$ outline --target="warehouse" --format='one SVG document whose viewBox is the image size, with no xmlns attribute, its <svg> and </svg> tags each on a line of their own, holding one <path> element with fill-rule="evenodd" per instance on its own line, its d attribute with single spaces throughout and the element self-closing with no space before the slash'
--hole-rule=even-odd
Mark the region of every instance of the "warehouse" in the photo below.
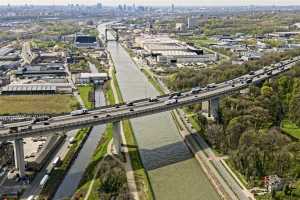
<svg viewBox="0 0 300 200">
<path fill-rule="evenodd" d="M 196 48 L 187 44 L 171 38 L 167 35 L 143 35 L 135 38 L 136 45 L 143 49 L 144 49 L 143 56 L 145 57 L 150 55 L 155 58 L 157 63 L 167 65 L 171 64 L 184 63 L 202 63 L 214 61 L 218 61 L 218 56 L 215 54 L 204 54 L 204 50 Z"/>
<path fill-rule="evenodd" d="M 57 90 L 57 87 L 53 85 L 43 84 L 19 84 L 21 85 L 15 84 L 11 84 L 13 85 L 8 85 L 2 88 L 2 90 L 1 94 L 4 95 L 22 95 L 39 94 L 55 94 Z"/>
<path fill-rule="evenodd" d="M 27 77 L 29 78 L 47 76 L 51 75 L 54 76 L 59 77 L 64 76 L 62 77 L 66 76 L 66 73 L 64 65 L 59 63 L 53 63 L 49 64 L 31 65 L 23 66 L 25 67 L 19 67 L 16 73 L 16 76 L 19 77 Z"/>
<path fill-rule="evenodd" d="M 76 84 L 87 84 L 91 83 L 98 84 L 102 84 L 109 79 L 108 74 L 106 73 L 81 73 L 76 75 L 76 81 L 75 79 Z"/>
<path fill-rule="evenodd" d="M 96 37 L 95 36 L 83 35 L 76 35 L 75 40 L 75 46 L 79 48 L 99 48 L 99 44 Z"/>
</svg>

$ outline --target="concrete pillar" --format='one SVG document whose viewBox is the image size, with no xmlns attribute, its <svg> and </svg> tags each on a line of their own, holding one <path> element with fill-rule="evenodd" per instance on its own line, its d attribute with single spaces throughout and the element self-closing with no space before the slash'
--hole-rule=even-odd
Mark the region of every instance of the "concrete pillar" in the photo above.
<svg viewBox="0 0 300 200">
<path fill-rule="evenodd" d="M 215 99 L 211 99 L 210 102 L 210 110 L 209 114 L 210 116 L 208 117 L 212 117 L 214 119 L 218 119 L 219 109 L 219 98 L 213 98 Z"/>
<path fill-rule="evenodd" d="M 120 123 L 122 122 L 118 121 L 120 122 L 113 122 L 113 141 L 115 152 L 116 154 L 120 154 L 121 152 L 121 145 L 122 141 L 121 132 L 121 125 Z"/>
<path fill-rule="evenodd" d="M 23 139 L 16 139 L 14 142 L 14 152 L 15 166 L 16 168 L 19 172 L 20 177 L 24 177 L 25 175 L 25 167 L 24 152 L 23 143 Z"/>
<path fill-rule="evenodd" d="M 202 112 L 203 114 L 208 116 L 209 115 L 208 112 L 209 114 L 210 101 L 205 101 L 203 102 L 202 103 Z"/>
<path fill-rule="evenodd" d="M 116 41 L 119 41 L 119 32 L 120 31 L 116 30 Z"/>
<path fill-rule="evenodd" d="M 246 89 L 240 90 L 240 94 L 249 94 L 250 90 L 249 88 L 244 88 Z"/>
<path fill-rule="evenodd" d="M 109 30 L 105 29 L 105 42 L 109 41 L 108 40 L 107 36 L 108 38 L 107 34 L 107 31 Z"/>
<path fill-rule="evenodd" d="M 217 119 L 218 118 L 219 106 L 219 98 L 216 98 L 212 99 L 208 100 L 210 101 L 206 101 L 202 102 L 202 111 L 205 116 L 209 118 Z"/>
</svg>

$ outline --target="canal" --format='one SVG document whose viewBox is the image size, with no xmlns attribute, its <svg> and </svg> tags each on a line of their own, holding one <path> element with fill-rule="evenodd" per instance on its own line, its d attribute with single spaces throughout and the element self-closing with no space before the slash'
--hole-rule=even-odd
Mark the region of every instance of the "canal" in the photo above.
<svg viewBox="0 0 300 200">
<path fill-rule="evenodd" d="M 59 187 L 53 199 L 55 200 L 59 200 L 66 199 L 72 197 L 72 196 L 76 190 L 76 189 L 79 184 L 83 174 L 84 174 L 85 170 L 88 165 L 93 154 L 102 136 L 102 135 L 105 131 L 106 126 L 104 125 L 99 125 L 93 127 L 89 136 L 84 145 L 80 151 L 77 157 L 68 171 L 66 176 L 65 176 L 63 181 Z M 95 90 L 95 106 L 97 107 L 105 105 L 105 99 L 104 94 L 102 89 L 99 85 Z"/>
<path fill-rule="evenodd" d="M 156 199 L 162 200 L 166 199 L 179 200 L 185 199 L 194 200 L 217 200 L 219 197 L 198 163 L 186 146 L 179 135 L 177 128 L 169 111 L 164 113 L 158 114 L 131 120 L 133 128 L 138 144 L 143 163 L 149 175 L 150 181 L 152 185 L 154 193 Z M 159 94 L 132 60 L 126 50 L 118 43 L 111 41 L 107 43 L 107 48 L 111 55 L 116 69 L 116 74 L 124 100 L 129 101 L 145 97 L 156 96 Z M 100 25 L 99 28 L 100 33 L 104 34 L 105 25 Z"/>
</svg>

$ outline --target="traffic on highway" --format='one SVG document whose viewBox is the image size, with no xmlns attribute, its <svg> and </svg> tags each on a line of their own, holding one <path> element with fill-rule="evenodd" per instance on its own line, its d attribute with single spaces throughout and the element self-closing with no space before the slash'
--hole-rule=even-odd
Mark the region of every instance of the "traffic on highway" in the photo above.
<svg viewBox="0 0 300 200">
<path fill-rule="evenodd" d="M 4 124 L 0 131 L 0 140 L 14 139 L 34 136 L 39 135 L 52 134 L 58 132 L 62 132 L 79 128 L 93 125 L 119 121 L 125 119 L 135 118 L 171 110 L 176 108 L 201 102 L 220 97 L 246 88 L 251 84 L 260 82 L 273 76 L 275 76 L 288 70 L 296 63 L 300 61 L 300 57 L 295 57 L 295 58 L 278 63 L 261 69 L 256 71 L 252 71 L 248 74 L 241 76 L 237 78 L 220 83 L 212 83 L 204 87 L 200 87 L 194 88 L 189 91 L 180 92 L 176 92 L 151 98 L 147 98 L 110 106 L 105 106 L 92 110 L 87 110 L 85 109 L 73 111 L 68 115 L 66 115 L 50 118 L 45 117 L 40 119 L 36 118 L 31 121 L 27 122 L 14 123 L 13 126 L 10 124 Z"/>
</svg>

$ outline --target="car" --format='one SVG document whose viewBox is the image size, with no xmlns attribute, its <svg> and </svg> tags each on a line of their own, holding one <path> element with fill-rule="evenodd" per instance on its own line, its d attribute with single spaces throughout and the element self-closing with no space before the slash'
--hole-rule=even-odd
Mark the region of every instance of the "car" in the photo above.
<svg viewBox="0 0 300 200">
<path fill-rule="evenodd" d="M 158 98 L 154 97 L 156 98 L 151 98 L 150 97 L 149 102 L 158 102 L 159 101 Z"/>
<path fill-rule="evenodd" d="M 249 75 L 255 75 L 255 71 L 250 71 Z"/>
<path fill-rule="evenodd" d="M 49 124 L 51 123 L 47 122 L 42 123 L 47 126 L 47 125 L 51 125 Z"/>
<path fill-rule="evenodd" d="M 135 110 L 132 108 L 129 110 L 132 112 Z"/>
<path fill-rule="evenodd" d="M 235 84 L 232 84 L 231 87 L 235 87 Z"/>
<path fill-rule="evenodd" d="M 109 114 L 107 114 L 106 117 L 111 117 L 111 115 Z"/>
<path fill-rule="evenodd" d="M 100 117 L 96 115 L 94 116 L 92 117 L 94 118 L 98 118 Z"/>
<path fill-rule="evenodd" d="M 247 84 L 252 83 L 253 80 L 251 79 L 247 79 L 246 82 Z"/>
<path fill-rule="evenodd" d="M 272 75 L 272 71 L 270 71 L 268 72 L 267 73 L 268 76 Z"/>
<path fill-rule="evenodd" d="M 216 88 L 217 86 L 217 84 L 215 83 L 210 83 L 212 84 L 208 84 L 207 87 L 209 89 Z"/>
<path fill-rule="evenodd" d="M 120 106 L 118 105 L 113 106 L 116 108 L 120 108 Z"/>
<path fill-rule="evenodd" d="M 135 104 L 132 102 L 130 102 L 125 105 L 129 106 L 133 106 Z"/>
</svg>

